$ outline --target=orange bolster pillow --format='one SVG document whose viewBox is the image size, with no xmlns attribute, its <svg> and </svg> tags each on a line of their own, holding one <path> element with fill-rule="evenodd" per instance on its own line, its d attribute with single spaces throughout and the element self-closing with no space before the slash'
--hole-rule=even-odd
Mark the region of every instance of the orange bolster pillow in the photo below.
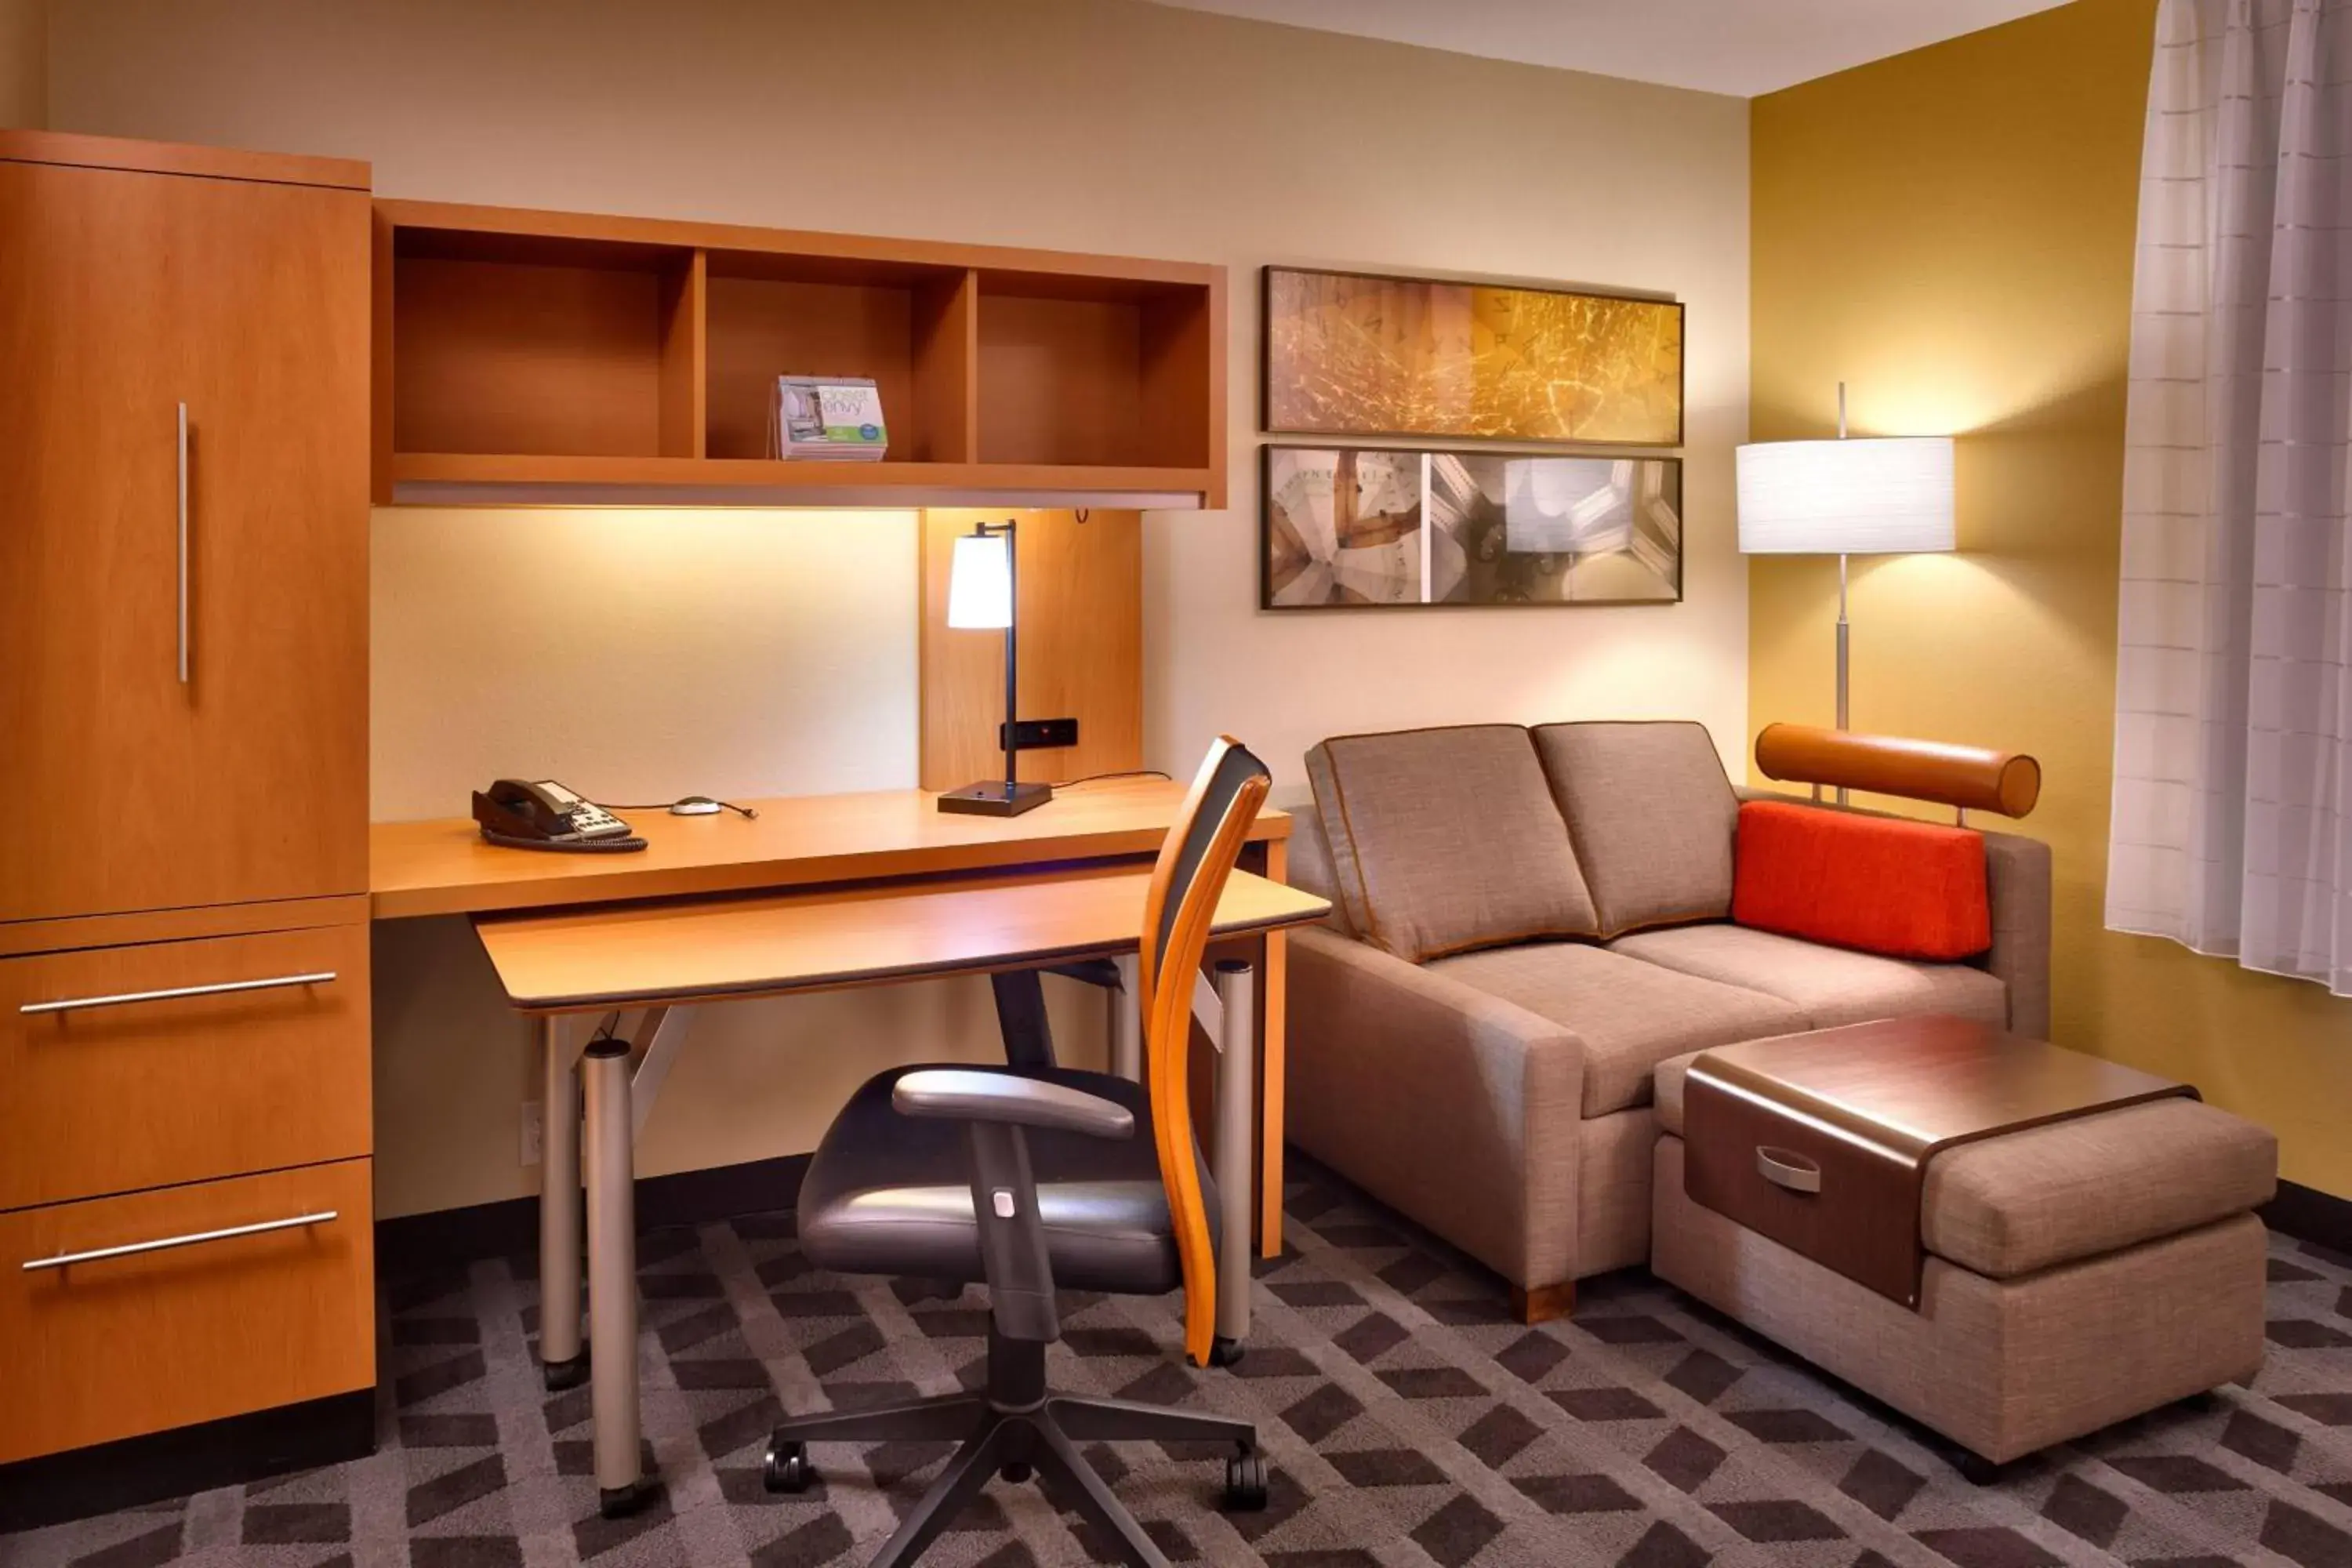
<svg viewBox="0 0 2352 1568">
<path fill-rule="evenodd" d="M 1984 840 L 1968 829 L 1899 819 L 1873 817 L 1781 802 L 1743 803 L 1738 816 L 1732 918 L 1737 923 L 1794 937 L 1903 958 L 1949 962 L 1982 953 L 1992 944 Z"/>
</svg>

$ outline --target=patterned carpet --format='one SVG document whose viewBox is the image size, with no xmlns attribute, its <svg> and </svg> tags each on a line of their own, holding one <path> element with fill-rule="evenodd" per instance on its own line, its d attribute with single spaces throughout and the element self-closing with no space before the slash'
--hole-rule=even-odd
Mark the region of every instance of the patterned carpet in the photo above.
<svg viewBox="0 0 2352 1568">
<path fill-rule="evenodd" d="M 1706 1563 L 2026 1568 L 2062 1563 L 2352 1565 L 2352 1259 L 2273 1238 L 2269 1363 L 2252 1386 L 2203 1396 L 2021 1464 L 1989 1489 L 1962 1481 L 1919 1433 L 1645 1276 L 1591 1281 L 1575 1321 L 1530 1331 L 1507 1321 L 1498 1282 L 1311 1167 L 1290 1190 L 1291 1250 L 1260 1269 L 1254 1347 L 1237 1373 L 1193 1373 L 1177 1364 L 1172 1302 L 1075 1297 L 1053 1377 L 1068 1389 L 1204 1405 L 1255 1418 L 1276 1473 L 1268 1512 L 1225 1517 L 1211 1506 L 1221 1466 L 1145 1444 L 1092 1453 L 1173 1561 L 1288 1568 L 1537 1568 L 1585 1563 L 1669 1568 Z M 595 1518 L 584 1390 L 544 1395 L 531 1358 L 536 1289 L 527 1258 L 388 1283 L 383 1449 L 369 1460 L 0 1541 L 7 1568 L 184 1563 L 463 1568 L 592 1563 L 799 1568 L 863 1562 L 919 1493 L 944 1445 L 817 1449 L 825 1485 L 806 1498 L 771 1499 L 757 1478 L 761 1442 L 779 1413 L 944 1392 L 978 1378 L 984 1321 L 978 1291 L 944 1300 L 908 1284 L 824 1277 L 796 1252 L 789 1215 L 648 1235 L 642 1248 L 647 1438 L 667 1488 L 653 1509 L 627 1521 Z M 998 1482 L 924 1561 L 947 1568 L 1015 1568 L 1097 1561 L 1050 1495 Z"/>
</svg>

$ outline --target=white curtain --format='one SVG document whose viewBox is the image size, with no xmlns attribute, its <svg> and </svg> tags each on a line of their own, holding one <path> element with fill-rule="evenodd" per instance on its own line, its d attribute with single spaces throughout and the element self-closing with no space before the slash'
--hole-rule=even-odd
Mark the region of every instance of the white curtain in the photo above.
<svg viewBox="0 0 2352 1568">
<path fill-rule="evenodd" d="M 2352 460 L 2352 0 L 2162 0 L 2143 156 L 2125 481 L 2116 742 L 2106 916 L 2110 929 L 2164 936 L 2252 968 L 2320 982 L 2352 995 L 2352 521 L 2347 521 L 2347 460 Z"/>
</svg>

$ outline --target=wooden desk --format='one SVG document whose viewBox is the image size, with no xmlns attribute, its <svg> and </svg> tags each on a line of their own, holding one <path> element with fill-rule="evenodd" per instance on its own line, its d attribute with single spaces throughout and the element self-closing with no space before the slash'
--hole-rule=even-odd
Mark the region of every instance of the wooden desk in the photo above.
<svg viewBox="0 0 2352 1568">
<path fill-rule="evenodd" d="M 478 917 L 476 930 L 514 1006 L 535 1015 L 593 1012 L 675 1002 L 730 1000 L 1050 965 L 1135 951 L 1150 872 L 1115 862 L 1045 872 L 1003 873 L 952 879 L 868 883 L 770 896 L 596 908 L 557 913 Z M 1326 900 L 1251 874 L 1235 872 L 1223 892 L 1212 930 L 1212 943 L 1312 921 L 1329 911 Z"/>
<path fill-rule="evenodd" d="M 761 815 L 673 817 L 661 811 L 625 814 L 649 848 L 622 855 L 535 853 L 487 845 L 469 818 L 375 824 L 371 829 L 371 909 L 375 919 L 563 907 L 624 900 L 687 897 L 1155 854 L 1184 796 L 1183 784 L 1141 778 L 1100 781 L 1063 789 L 1047 805 L 1010 820 L 940 813 L 931 793 L 911 790 L 745 800 Z M 1263 1257 L 1277 1257 L 1281 1248 L 1287 945 L 1277 930 L 1265 936 L 1258 977 L 1261 1144 L 1256 1229 Z M 1286 878 L 1287 814 L 1262 810 L 1244 851 L 1243 866 L 1279 883 Z M 1118 1013 L 1113 1060 L 1123 1067 L 1139 1048 L 1130 1007 Z"/>
<path fill-rule="evenodd" d="M 999 819 L 940 814 L 930 795 L 915 791 L 753 801 L 758 818 L 629 814 L 648 849 L 623 855 L 531 853 L 485 845 L 470 820 L 383 825 L 373 829 L 372 889 L 377 919 L 468 912 L 514 1005 L 542 1019 L 545 1125 L 541 1239 L 542 1353 L 552 1387 L 570 1384 L 596 1364 L 632 1365 L 635 1328 L 632 1142 L 696 1005 L 971 973 L 1025 979 L 1034 998 L 1039 967 L 1110 957 L 1123 980 L 1112 995 L 1112 1069 L 1139 1075 L 1141 1041 L 1134 969 L 1149 866 L 1183 802 L 1183 786 L 1159 781 L 1120 781 L 1072 789 L 1024 817 Z M 1268 810 L 1253 825 L 1244 859 L 1265 874 L 1236 873 L 1222 900 L 1212 942 L 1263 944 L 1255 965 L 1220 974 L 1213 1006 L 1227 1053 L 1218 1073 L 1218 1176 L 1226 1241 L 1214 1305 L 1221 1336 L 1236 1342 L 1246 1330 L 1250 1219 L 1268 1257 L 1281 1250 L 1284 927 L 1319 919 L 1328 906 L 1282 886 L 1289 817 Z M 596 1472 L 607 1500 L 635 1496 L 639 1481 L 635 1379 L 595 1378 Z M 588 1016 L 644 1008 L 634 1068 L 627 1043 L 586 1041 Z M 590 1237 L 593 1355 L 583 1358 L 577 1305 L 583 1219 Z M 1000 988 L 999 1005 L 1011 1047 L 1018 1023 Z"/>
<path fill-rule="evenodd" d="M 623 813 L 648 846 L 646 851 L 614 855 L 520 852 L 486 844 L 468 818 L 378 824 L 371 827 L 371 906 L 377 920 L 743 891 L 1155 854 L 1183 798 L 1184 786 L 1166 780 L 1109 780 L 1066 788 L 1045 806 L 1011 819 L 941 813 L 930 793 L 910 790 L 742 801 L 761 813 L 754 821 L 728 813 L 680 818 L 661 811 Z M 1279 851 L 1291 832 L 1286 813 L 1264 810 L 1249 834 L 1266 876 L 1282 880 Z"/>
</svg>

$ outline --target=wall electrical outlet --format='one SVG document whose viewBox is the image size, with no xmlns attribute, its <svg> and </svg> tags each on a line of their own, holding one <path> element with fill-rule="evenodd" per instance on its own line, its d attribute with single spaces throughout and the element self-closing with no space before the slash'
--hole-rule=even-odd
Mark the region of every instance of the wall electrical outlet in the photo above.
<svg viewBox="0 0 2352 1568">
<path fill-rule="evenodd" d="M 543 1127 L 543 1101 L 533 1100 L 521 1102 L 519 1127 L 519 1149 L 520 1163 L 527 1167 L 542 1163 Z"/>
<path fill-rule="evenodd" d="M 1015 750 L 1066 748 L 1078 743 L 1078 721 L 1073 717 L 1040 720 L 1021 720 L 1014 728 Z M 998 749 L 1003 750 L 1005 737 L 1005 725 L 1000 722 L 996 730 Z"/>
</svg>

